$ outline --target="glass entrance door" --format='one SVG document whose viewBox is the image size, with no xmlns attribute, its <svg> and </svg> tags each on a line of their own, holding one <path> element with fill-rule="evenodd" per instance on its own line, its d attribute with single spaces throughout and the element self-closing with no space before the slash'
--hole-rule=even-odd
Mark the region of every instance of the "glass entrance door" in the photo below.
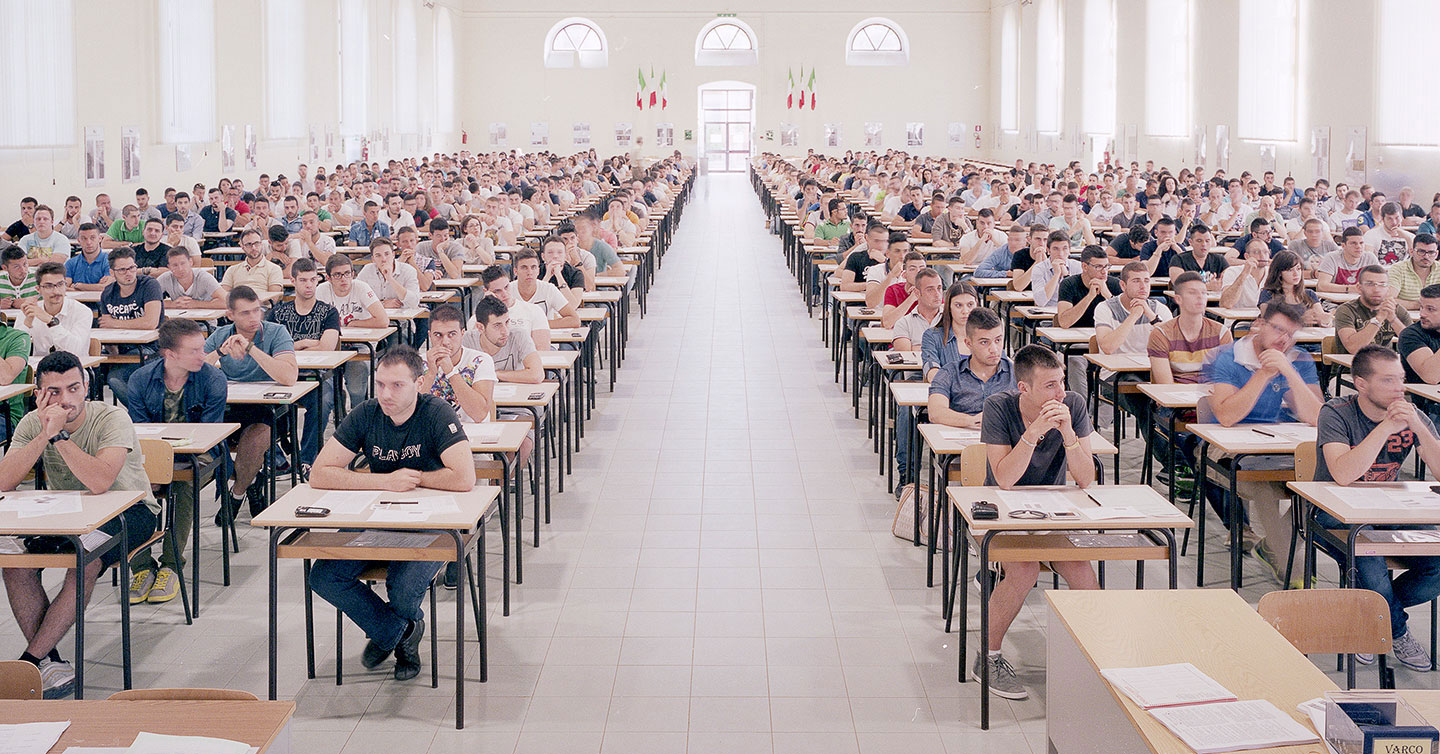
<svg viewBox="0 0 1440 754">
<path fill-rule="evenodd" d="M 752 150 L 754 92 L 748 89 L 707 89 L 701 91 L 702 130 L 704 137 L 704 150 L 709 162 L 709 170 L 715 172 L 742 172 L 746 170 Z"/>
</svg>

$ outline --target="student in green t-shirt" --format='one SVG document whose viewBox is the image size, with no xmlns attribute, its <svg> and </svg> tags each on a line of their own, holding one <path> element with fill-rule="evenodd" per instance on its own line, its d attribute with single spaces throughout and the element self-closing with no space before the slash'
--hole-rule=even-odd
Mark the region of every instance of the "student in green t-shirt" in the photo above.
<svg viewBox="0 0 1440 754">
<path fill-rule="evenodd" d="M 38 291 L 32 268 L 29 266 L 25 250 L 18 246 L 6 249 L 0 256 L 0 285 L 0 309 L 19 308 L 19 299 L 30 298 L 38 298 Z"/>
<path fill-rule="evenodd" d="M 27 332 L 12 326 L 3 318 L 6 323 L 0 325 L 0 385 L 18 384 L 25 382 L 28 361 L 31 351 L 31 338 Z M 24 401 L 20 396 L 8 400 L 9 421 L 4 424 L 0 431 L 6 431 L 6 436 L 24 414 Z"/>
<path fill-rule="evenodd" d="M 134 205 L 126 205 L 122 211 L 122 216 L 111 224 L 106 233 L 107 238 L 102 239 L 102 246 L 107 249 L 127 247 L 143 242 L 143 227 L 140 221 L 139 209 Z"/>
</svg>

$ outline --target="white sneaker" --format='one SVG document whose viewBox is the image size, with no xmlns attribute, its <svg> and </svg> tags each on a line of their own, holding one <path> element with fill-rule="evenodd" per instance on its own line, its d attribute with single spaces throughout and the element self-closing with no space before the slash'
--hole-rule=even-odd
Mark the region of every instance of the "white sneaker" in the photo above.
<svg viewBox="0 0 1440 754">
<path fill-rule="evenodd" d="M 58 699 L 70 696 L 74 693 L 75 677 L 74 669 L 70 662 L 54 661 L 46 658 L 41 660 L 38 666 L 40 672 L 44 699 Z"/>
<path fill-rule="evenodd" d="M 1392 645 L 1392 654 L 1401 664 L 1410 669 L 1421 672 L 1427 672 L 1431 670 L 1432 666 L 1431 658 L 1423 646 L 1414 637 L 1408 630 L 1403 635 L 1394 639 Z"/>
</svg>

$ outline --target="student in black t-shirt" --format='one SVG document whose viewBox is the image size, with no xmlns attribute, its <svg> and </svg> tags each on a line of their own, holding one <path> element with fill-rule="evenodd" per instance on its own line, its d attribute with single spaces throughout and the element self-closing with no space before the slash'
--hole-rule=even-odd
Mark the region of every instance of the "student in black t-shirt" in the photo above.
<svg viewBox="0 0 1440 754">
<path fill-rule="evenodd" d="M 1058 291 L 1057 313 L 1055 319 L 1056 326 L 1068 328 L 1094 327 L 1094 310 L 1101 302 L 1123 292 L 1119 282 L 1109 275 L 1110 261 L 1107 253 L 1103 247 L 1089 244 L 1081 253 L 1081 274 L 1068 276 L 1061 281 Z"/>
<path fill-rule="evenodd" d="M 864 292 L 866 288 L 865 271 L 874 264 L 883 264 L 886 260 L 886 253 L 888 249 L 890 232 L 885 225 L 877 221 L 872 221 L 866 228 L 864 248 L 852 247 L 844 261 L 840 273 L 840 291 Z"/>
<path fill-rule="evenodd" d="M 111 249 L 108 256 L 115 280 L 100 292 L 98 327 L 104 329 L 157 330 L 163 319 L 163 293 L 159 284 L 154 278 L 141 274 L 131 247 Z M 140 364 L 111 365 L 106 381 L 121 404 L 128 405 L 128 378 Z M 135 352 L 137 347 L 125 346 L 110 346 L 112 353 Z"/>
<path fill-rule="evenodd" d="M 285 327 L 292 337 L 296 351 L 337 351 L 341 327 L 338 311 L 333 305 L 318 300 L 315 295 L 319 282 L 319 273 L 314 261 L 308 258 L 300 258 L 293 261 L 291 269 L 295 291 L 294 300 L 278 302 L 272 306 L 267 319 Z M 307 476 L 320 447 L 327 417 L 333 404 L 334 382 L 329 379 L 322 379 L 319 389 L 312 391 L 300 400 L 306 414 L 300 453 L 302 466 Z"/>
<path fill-rule="evenodd" d="M 167 269 L 167 255 L 170 247 L 161 240 L 164 233 L 164 224 L 160 219 L 150 218 L 145 221 L 143 228 L 143 242 L 130 247 L 142 275 L 157 277 Z"/>
<path fill-rule="evenodd" d="M 1156 275 L 1175 277 L 1184 272 L 1195 272 L 1201 275 L 1206 284 L 1207 290 L 1214 292 L 1221 292 L 1223 274 L 1229 265 L 1223 254 L 1211 252 L 1215 245 L 1215 238 L 1213 233 L 1207 226 L 1197 225 L 1192 229 L 1190 238 L 1191 248 L 1185 253 L 1171 253 L 1167 264 L 1162 261 L 1156 271 Z"/>
<path fill-rule="evenodd" d="M 476 478 L 469 443 L 458 416 L 444 400 L 419 393 L 425 363 L 421 356 L 408 346 L 394 346 L 377 357 L 374 399 L 363 402 L 350 412 L 316 459 L 310 483 L 318 489 L 410 491 L 418 487 L 459 492 L 472 491 Z M 386 602 L 357 577 L 371 565 L 369 561 L 323 560 L 311 567 L 310 583 L 315 592 L 349 616 L 370 638 L 362 654 L 362 663 L 368 670 L 377 667 L 394 651 L 396 662 L 393 677 L 400 682 L 417 676 L 420 669 L 419 643 L 425 629 L 421 602 L 442 563 L 437 562 L 395 561 L 387 563 Z M 355 456 L 364 456 L 370 473 L 349 470 Z"/>
</svg>

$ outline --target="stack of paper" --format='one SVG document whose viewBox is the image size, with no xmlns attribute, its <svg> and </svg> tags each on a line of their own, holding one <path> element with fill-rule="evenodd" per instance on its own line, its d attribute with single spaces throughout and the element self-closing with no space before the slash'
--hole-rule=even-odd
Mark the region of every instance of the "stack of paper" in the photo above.
<svg viewBox="0 0 1440 754">
<path fill-rule="evenodd" d="M 1139 706 L 1146 709 L 1227 701 L 1235 701 L 1237 697 L 1190 663 L 1131 668 L 1117 668 L 1100 670 L 1101 675 Z"/>
<path fill-rule="evenodd" d="M 1151 714 L 1198 754 L 1203 754 L 1295 745 L 1320 741 L 1320 737 L 1266 700 L 1249 700 L 1151 710 Z"/>
<path fill-rule="evenodd" d="M 323 495 L 313 503 L 314 506 L 328 508 L 334 515 L 358 515 L 370 509 L 379 498 L 380 492 L 348 491 L 331 491 Z"/>
<path fill-rule="evenodd" d="M 0 724 L 0 752 L 7 754 L 45 754 L 53 747 L 70 724 L 68 721 L 13 724 Z"/>
<path fill-rule="evenodd" d="M 13 512 L 21 519 L 53 515 L 60 515 L 80 513 L 83 509 L 79 493 L 33 492 L 16 492 L 12 491 L 0 496 L 0 512 Z"/>
<path fill-rule="evenodd" d="M 1066 493 L 1058 491 L 1012 490 L 998 492 L 998 496 L 1005 504 L 1008 510 L 1029 510 L 1040 511 L 1048 514 L 1074 512 L 1075 508 Z"/>
<path fill-rule="evenodd" d="M 483 444 L 493 444 L 498 442 L 505 426 L 497 422 L 485 422 L 483 423 L 468 423 L 464 425 L 464 431 L 470 441 Z"/>
<path fill-rule="evenodd" d="M 978 429 L 956 428 L 947 428 L 940 430 L 940 437 L 946 440 L 966 442 L 978 442 L 980 438 L 980 432 Z"/>
<path fill-rule="evenodd" d="M 223 739 L 191 736 L 173 736 L 143 732 L 138 734 L 131 746 L 126 750 L 127 754 L 246 754 L 255 748 L 241 742 Z"/>
</svg>

